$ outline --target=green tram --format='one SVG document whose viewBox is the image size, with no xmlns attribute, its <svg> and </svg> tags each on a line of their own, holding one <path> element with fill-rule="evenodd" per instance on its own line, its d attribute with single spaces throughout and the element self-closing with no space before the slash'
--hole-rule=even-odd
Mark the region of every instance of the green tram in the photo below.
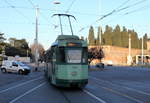
<svg viewBox="0 0 150 103">
<path fill-rule="evenodd" d="M 88 58 L 87 49 L 87 45 L 85 41 L 81 40 L 76 36 L 66 35 L 59 35 L 56 41 L 56 42 L 53 43 L 50 49 L 46 51 L 45 56 L 46 60 L 46 64 L 45 75 L 51 83 L 57 86 L 70 87 L 84 87 L 88 82 Z"/>
<path fill-rule="evenodd" d="M 88 82 L 88 54 L 87 43 L 83 40 L 79 39 L 79 37 L 74 35 L 59 35 L 56 40 L 51 46 L 45 53 L 45 75 L 51 83 L 52 84 L 56 86 L 67 87 L 77 87 L 81 88 L 85 87 Z"/>
</svg>

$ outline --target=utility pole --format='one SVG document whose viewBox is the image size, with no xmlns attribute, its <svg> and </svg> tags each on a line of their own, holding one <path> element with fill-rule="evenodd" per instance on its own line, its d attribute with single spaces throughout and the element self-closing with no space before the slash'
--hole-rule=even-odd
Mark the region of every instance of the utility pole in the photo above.
<svg viewBox="0 0 150 103">
<path fill-rule="evenodd" d="M 36 36 L 35 34 L 35 63 L 36 67 L 35 70 L 37 70 L 39 65 L 38 64 L 39 53 L 38 48 L 38 23 L 39 9 L 37 5 L 36 7 L 36 19 L 35 32 Z"/>
<path fill-rule="evenodd" d="M 102 41 L 102 34 L 101 33 L 102 29 L 100 25 L 98 28 L 99 32 L 98 36 L 99 34 L 99 41 L 101 47 Z M 101 9 L 102 5 L 100 4 L 102 4 L 101 0 L 98 0 L 98 14 L 101 14 Z M 101 22 L 98 23 L 101 24 Z M 98 17 L 99 19 L 99 16 Z"/>
<path fill-rule="evenodd" d="M 144 52 L 143 47 L 144 47 L 143 43 L 144 45 L 143 40 L 144 42 L 143 38 L 142 36 L 142 56 L 141 54 L 142 66 L 144 64 L 143 60 L 144 60 L 143 54 L 144 56 Z"/>
<path fill-rule="evenodd" d="M 127 64 L 130 65 L 131 65 L 132 60 L 131 53 L 131 34 L 129 34 L 129 53 L 127 57 Z"/>
<path fill-rule="evenodd" d="M 98 31 L 99 29 L 99 41 L 101 46 L 101 44 L 102 39 L 101 41 L 102 37 L 101 31 L 102 29 L 99 25 Z"/>
</svg>

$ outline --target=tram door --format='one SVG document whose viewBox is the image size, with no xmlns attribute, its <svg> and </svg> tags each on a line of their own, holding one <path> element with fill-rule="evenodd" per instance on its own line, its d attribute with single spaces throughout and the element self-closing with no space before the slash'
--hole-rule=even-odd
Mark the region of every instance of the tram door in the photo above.
<svg viewBox="0 0 150 103">
<path fill-rule="evenodd" d="M 55 71 L 56 67 L 55 69 L 56 65 L 56 55 L 57 54 L 53 53 L 52 62 L 52 73 L 51 78 L 52 76 L 52 80 L 53 84 L 56 78 L 56 72 Z"/>
</svg>

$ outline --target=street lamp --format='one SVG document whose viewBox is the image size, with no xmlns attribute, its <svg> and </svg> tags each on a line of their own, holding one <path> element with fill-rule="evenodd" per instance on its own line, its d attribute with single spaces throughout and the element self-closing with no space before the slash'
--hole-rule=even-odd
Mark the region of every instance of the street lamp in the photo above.
<svg viewBox="0 0 150 103">
<path fill-rule="evenodd" d="M 39 55 L 38 46 L 38 23 L 39 9 L 37 5 L 36 10 L 36 18 L 35 22 L 36 20 L 35 31 L 35 62 L 36 66 L 35 70 L 39 69 L 38 68 L 38 60 L 39 56 L 37 55 Z"/>
<path fill-rule="evenodd" d="M 129 53 L 127 57 L 127 64 L 130 65 L 131 65 L 132 61 L 131 52 L 131 34 L 129 34 Z"/>
<path fill-rule="evenodd" d="M 144 37 L 142 37 L 142 49 L 141 53 L 142 51 L 141 55 L 142 53 L 141 57 L 142 65 L 144 64 L 144 49 L 143 51 L 144 47 L 144 42 L 143 44 L 144 40 L 143 41 Z"/>
<path fill-rule="evenodd" d="M 62 4 L 58 1 L 53 1 L 53 4 Z"/>
</svg>

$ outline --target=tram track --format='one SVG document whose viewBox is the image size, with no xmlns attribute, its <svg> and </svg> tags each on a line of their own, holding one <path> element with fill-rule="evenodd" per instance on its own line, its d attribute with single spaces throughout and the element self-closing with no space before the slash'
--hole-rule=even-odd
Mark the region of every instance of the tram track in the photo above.
<svg viewBox="0 0 150 103">
<path fill-rule="evenodd" d="M 72 100 L 71 96 L 72 94 L 70 96 L 70 92 L 74 92 L 75 94 L 74 96 L 78 97 L 76 99 L 79 99 L 79 96 L 78 98 L 79 94 L 80 94 L 84 97 L 83 98 L 87 97 L 85 98 L 89 99 L 90 98 L 92 100 L 96 103 L 106 103 L 103 99 L 97 96 L 96 95 L 85 88 L 84 89 L 74 88 L 57 88 L 57 89 L 64 98 L 66 101 L 65 103 L 76 103 L 76 102 Z M 79 93 L 78 94 L 78 96 L 76 93 L 75 92 Z M 83 101 L 82 102 L 80 101 L 79 103 L 82 103 Z M 92 102 L 87 102 L 90 103 Z"/>
<path fill-rule="evenodd" d="M 67 102 L 68 103 L 72 103 L 68 97 L 67 98 L 67 94 L 66 96 L 65 93 L 61 90 L 59 90 L 60 94 L 64 97 Z"/>
<path fill-rule="evenodd" d="M 30 93 L 34 91 L 45 84 L 43 77 L 38 77 L 40 78 L 36 78 L 25 82 L 18 83 L 20 84 L 12 85 L 10 85 L 10 86 L 6 88 L 1 90 L 0 93 L 0 102 L 3 103 L 14 103 Z M 5 98 L 2 97 L 6 96 L 5 97 Z"/>
<path fill-rule="evenodd" d="M 91 77 L 89 78 L 94 80 L 90 80 L 97 85 L 99 85 L 97 86 L 107 91 L 123 97 L 124 97 L 137 103 L 149 103 L 150 100 L 146 100 L 145 98 L 149 99 L 150 94 L 145 92 L 141 91 L 131 88 L 123 86 L 113 83 L 112 83 L 108 81 L 99 79 L 94 77 Z"/>
<path fill-rule="evenodd" d="M 44 77 L 40 77 L 38 78 L 37 78 L 24 82 L 21 83 L 13 86 L 11 86 L 7 88 L 0 90 L 0 94 L 3 93 L 8 92 L 10 90 L 20 87 L 33 82 L 39 80 L 43 78 Z"/>
<path fill-rule="evenodd" d="M 94 77 L 91 77 L 92 79 L 105 83 L 116 86 L 118 86 L 125 89 L 137 92 L 138 93 L 145 95 L 150 96 L 150 93 L 145 92 L 143 91 L 132 88 L 129 87 L 120 83 L 114 83 L 110 81 L 106 80 L 99 79 Z"/>
</svg>

